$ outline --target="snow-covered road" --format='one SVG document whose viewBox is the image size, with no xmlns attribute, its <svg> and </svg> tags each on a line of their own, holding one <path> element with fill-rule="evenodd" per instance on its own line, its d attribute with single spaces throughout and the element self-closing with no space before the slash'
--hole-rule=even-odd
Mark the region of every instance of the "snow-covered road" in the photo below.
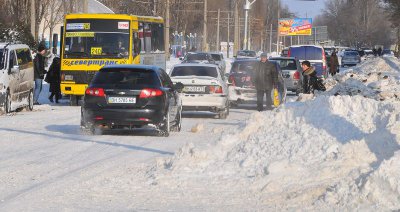
<svg viewBox="0 0 400 212">
<path fill-rule="evenodd" d="M 255 112 L 254 106 L 244 105 L 232 110 L 227 120 L 214 119 L 212 115 L 205 113 L 184 113 L 182 132 L 172 134 L 167 138 L 154 136 L 150 130 L 110 133 L 100 136 L 90 136 L 81 134 L 79 129 L 80 111 L 79 107 L 69 107 L 65 100 L 62 105 L 41 105 L 32 112 L 19 112 L 14 115 L 0 116 L 0 211 L 167 211 L 237 211 L 302 210 L 330 211 L 353 210 L 395 210 L 400 208 L 400 61 L 394 58 L 375 58 L 364 62 L 359 66 L 345 69 L 338 75 L 326 81 L 327 91 L 313 96 L 302 96 L 300 102 L 290 97 L 288 103 L 273 111 Z M 42 101 L 46 100 L 43 93 Z"/>
</svg>

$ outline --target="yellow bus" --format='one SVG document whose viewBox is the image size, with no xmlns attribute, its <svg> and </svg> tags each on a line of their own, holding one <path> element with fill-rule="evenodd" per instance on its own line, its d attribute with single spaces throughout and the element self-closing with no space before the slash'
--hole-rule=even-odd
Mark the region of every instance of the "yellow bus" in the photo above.
<svg viewBox="0 0 400 212">
<path fill-rule="evenodd" d="M 165 69 L 166 63 L 164 40 L 164 22 L 162 18 L 158 17 L 139 16 L 119 14 L 71 14 L 66 15 L 64 25 L 62 30 L 61 55 L 61 92 L 66 95 L 70 95 L 70 105 L 77 105 L 80 99 L 84 94 L 86 88 L 95 74 L 100 68 L 107 65 L 124 64 L 132 64 L 155 65 Z"/>
</svg>

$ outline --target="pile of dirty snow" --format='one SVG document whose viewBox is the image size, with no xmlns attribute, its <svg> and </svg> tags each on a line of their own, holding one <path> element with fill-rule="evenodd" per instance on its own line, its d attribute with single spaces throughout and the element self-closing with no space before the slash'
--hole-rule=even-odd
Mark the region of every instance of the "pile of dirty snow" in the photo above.
<svg viewBox="0 0 400 212">
<path fill-rule="evenodd" d="M 399 83 L 400 62 L 397 58 L 389 57 L 382 58 L 378 57 L 364 61 L 361 65 L 338 74 L 331 78 L 329 78 L 325 81 L 325 85 L 327 88 L 327 92 L 323 93 L 323 95 L 352 95 L 350 96 L 358 95 L 377 100 L 400 100 L 400 81 Z"/>
</svg>

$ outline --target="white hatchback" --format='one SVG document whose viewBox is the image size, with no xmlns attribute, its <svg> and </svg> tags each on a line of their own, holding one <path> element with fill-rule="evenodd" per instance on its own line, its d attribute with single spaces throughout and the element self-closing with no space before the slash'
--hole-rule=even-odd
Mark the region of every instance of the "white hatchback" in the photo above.
<svg viewBox="0 0 400 212">
<path fill-rule="evenodd" d="M 209 64 L 192 64 L 188 63 L 186 64 L 179 64 L 174 66 L 170 72 L 171 80 L 175 83 L 180 82 L 184 84 L 184 87 L 181 95 L 182 101 L 182 106 L 184 111 L 208 111 L 217 113 L 219 118 L 223 119 L 227 118 L 229 111 L 229 102 L 228 87 L 222 74 L 217 65 Z"/>
</svg>

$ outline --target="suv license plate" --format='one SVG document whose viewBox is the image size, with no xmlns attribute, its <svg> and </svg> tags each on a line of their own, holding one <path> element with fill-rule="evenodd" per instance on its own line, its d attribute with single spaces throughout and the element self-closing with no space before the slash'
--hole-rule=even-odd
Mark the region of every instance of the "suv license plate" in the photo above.
<svg viewBox="0 0 400 212">
<path fill-rule="evenodd" d="M 109 97 L 108 99 L 108 103 L 112 103 L 110 104 L 116 103 L 129 104 L 134 103 L 132 104 L 136 103 L 136 98 L 132 97 Z"/>
</svg>

